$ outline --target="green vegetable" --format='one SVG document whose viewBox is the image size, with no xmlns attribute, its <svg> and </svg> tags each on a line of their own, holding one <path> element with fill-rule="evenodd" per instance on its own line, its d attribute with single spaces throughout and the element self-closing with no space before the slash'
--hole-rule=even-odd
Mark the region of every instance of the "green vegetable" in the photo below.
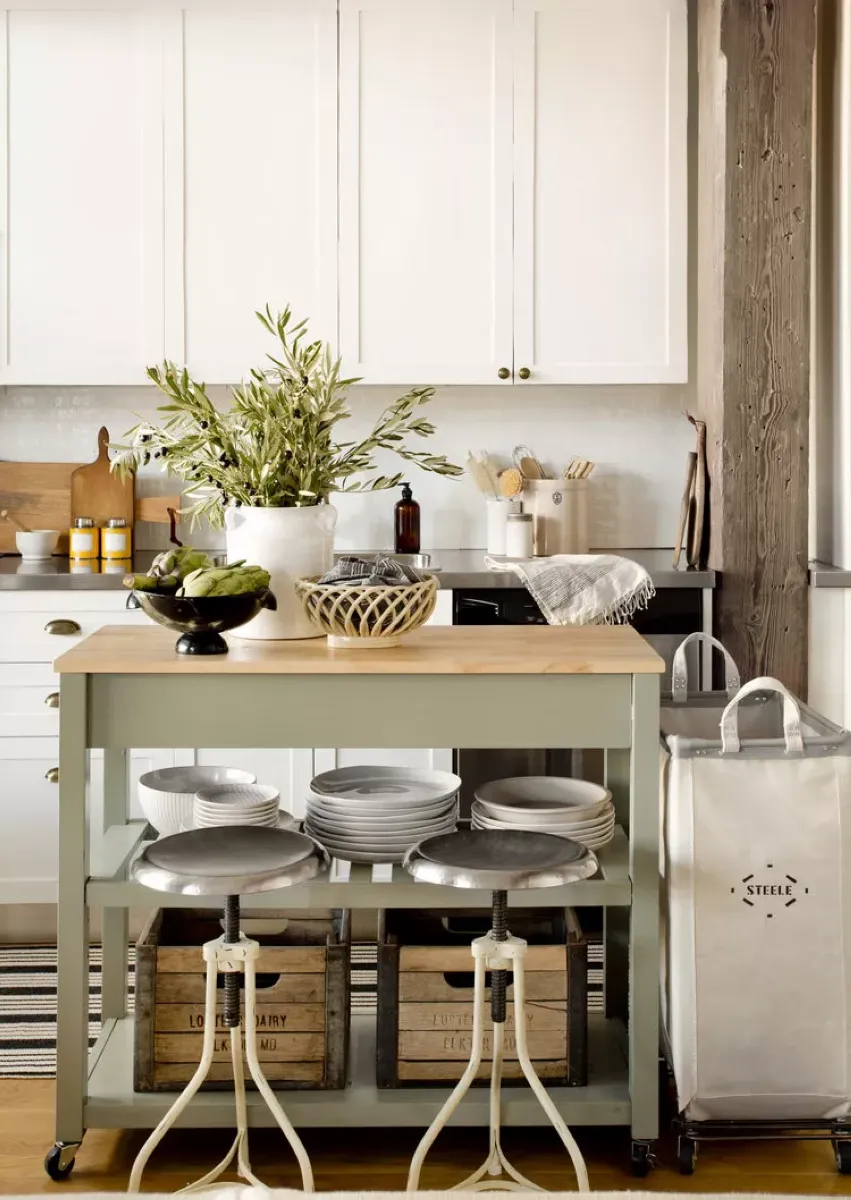
<svg viewBox="0 0 851 1200">
<path fill-rule="evenodd" d="M 179 578 L 174 574 L 158 577 L 150 575 L 135 574 L 129 574 L 124 577 L 124 586 L 133 590 L 149 592 L 159 592 L 176 591 L 180 583 Z"/>
<path fill-rule="evenodd" d="M 184 579 L 188 574 L 198 569 L 212 567 L 212 561 L 205 552 L 192 549 L 191 547 L 181 547 L 167 550 L 158 555 L 153 561 L 149 574 L 156 577 L 175 575 L 180 580 Z"/>
<path fill-rule="evenodd" d="M 183 580 L 183 585 L 178 594 L 188 597 L 214 597 L 252 593 L 268 588 L 270 579 L 269 572 L 256 565 L 243 566 L 241 562 L 217 568 L 202 568 L 191 573 Z"/>
</svg>

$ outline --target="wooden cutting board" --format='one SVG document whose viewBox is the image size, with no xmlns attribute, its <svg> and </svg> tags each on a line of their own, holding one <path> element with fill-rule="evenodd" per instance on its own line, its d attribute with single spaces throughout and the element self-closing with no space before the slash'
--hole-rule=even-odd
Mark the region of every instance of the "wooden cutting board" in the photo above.
<svg viewBox="0 0 851 1200">
<path fill-rule="evenodd" d="M 98 434 L 98 455 L 94 463 L 76 468 L 71 478 L 71 513 L 72 521 L 78 517 L 92 517 L 96 526 L 105 526 L 109 518 L 123 518 L 131 529 L 134 522 L 134 499 L 135 479 L 131 477 L 123 481 L 111 473 L 108 450 L 109 434 L 106 427 L 101 427 Z"/>
<path fill-rule="evenodd" d="M 68 532 L 71 522 L 71 477 L 80 464 L 66 463 L 0 462 L 0 510 L 6 509 L 31 529 L 58 529 L 61 535 L 57 549 L 58 554 L 68 554 Z M 9 522 L 0 520 L 0 552 L 17 553 L 14 526 Z"/>
</svg>

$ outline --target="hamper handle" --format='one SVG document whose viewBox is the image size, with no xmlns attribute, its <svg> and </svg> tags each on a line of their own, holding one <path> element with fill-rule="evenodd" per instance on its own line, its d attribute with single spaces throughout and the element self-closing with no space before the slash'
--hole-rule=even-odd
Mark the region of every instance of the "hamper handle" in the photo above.
<svg viewBox="0 0 851 1200">
<path fill-rule="evenodd" d="M 684 703 L 688 696 L 688 665 L 686 657 L 686 649 L 689 644 L 698 641 L 705 641 L 723 654 L 725 665 L 725 686 L 728 699 L 732 699 L 740 687 L 740 675 L 734 659 L 719 640 L 707 633 L 700 631 L 696 631 L 685 638 L 678 647 L 674 655 L 672 667 L 672 694 L 674 703 Z"/>
<path fill-rule="evenodd" d="M 803 752 L 799 705 L 793 694 L 777 679 L 770 677 L 760 677 L 743 686 L 725 708 L 720 721 L 722 748 L 723 753 L 737 753 L 741 747 L 738 729 L 738 704 L 745 697 L 758 691 L 767 691 L 780 694 L 783 698 L 783 724 L 786 752 L 799 754 Z"/>
</svg>

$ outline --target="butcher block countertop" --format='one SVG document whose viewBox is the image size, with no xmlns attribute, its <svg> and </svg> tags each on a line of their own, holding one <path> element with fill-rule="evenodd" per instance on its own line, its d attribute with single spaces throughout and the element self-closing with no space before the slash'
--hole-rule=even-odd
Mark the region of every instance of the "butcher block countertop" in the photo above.
<svg viewBox="0 0 851 1200">
<path fill-rule="evenodd" d="M 195 657 L 178 655 L 175 650 L 176 633 L 162 628 L 105 626 L 57 659 L 54 667 L 59 674 L 256 675 L 480 675 L 484 674 L 563 675 L 661 674 L 665 669 L 663 660 L 635 630 L 628 626 L 595 626 L 576 628 L 537 626 L 501 627 L 497 630 L 485 626 L 425 627 L 408 636 L 402 645 L 384 649 L 331 649 L 324 638 L 289 642 L 247 641 L 230 637 L 228 655 Z"/>
</svg>

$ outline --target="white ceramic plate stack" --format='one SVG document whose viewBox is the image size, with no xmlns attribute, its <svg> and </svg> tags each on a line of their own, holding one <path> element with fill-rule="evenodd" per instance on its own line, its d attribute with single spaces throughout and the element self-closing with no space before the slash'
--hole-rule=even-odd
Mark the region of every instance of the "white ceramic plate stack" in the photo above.
<svg viewBox="0 0 851 1200">
<path fill-rule="evenodd" d="M 291 814 L 280 811 L 280 794 L 273 786 L 257 784 L 251 785 L 223 784 L 201 789 L 196 793 L 193 809 L 193 823 L 195 828 L 254 825 L 276 828 L 289 828 L 296 823 Z"/>
<path fill-rule="evenodd" d="M 615 815 L 610 792 L 602 786 L 590 782 L 563 777 L 535 776 L 508 779 L 487 783 L 476 790 L 472 811 L 472 827 L 478 829 L 524 829 L 550 833 L 574 840 L 594 850 L 606 845 L 614 835 Z"/>
<path fill-rule="evenodd" d="M 328 771 L 314 778 L 308 798 L 304 830 L 336 858 L 355 863 L 400 863 L 410 847 L 430 836 L 453 831 L 457 827 L 459 777 L 442 771 L 373 766 L 359 766 Z"/>
</svg>

